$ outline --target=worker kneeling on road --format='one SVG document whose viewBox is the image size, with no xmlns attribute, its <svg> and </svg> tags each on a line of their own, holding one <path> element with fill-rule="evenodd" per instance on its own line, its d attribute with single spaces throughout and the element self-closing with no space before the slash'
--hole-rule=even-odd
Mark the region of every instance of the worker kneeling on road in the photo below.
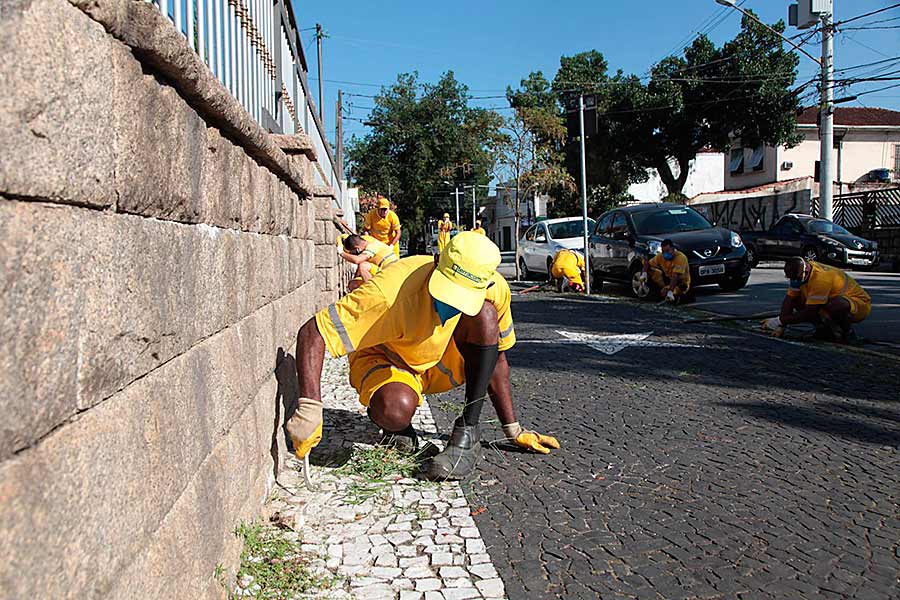
<svg viewBox="0 0 900 600">
<path fill-rule="evenodd" d="M 679 303 L 690 299 L 692 293 L 689 262 L 685 254 L 675 248 L 673 242 L 669 239 L 664 239 L 661 244 L 661 251 L 655 256 L 649 260 L 643 258 L 643 271 L 641 275 L 641 281 L 645 284 L 649 280 L 659 292 L 659 296 L 672 303 Z"/>
<path fill-rule="evenodd" d="M 853 344 L 857 338 L 851 324 L 863 321 L 871 313 L 871 298 L 857 282 L 841 269 L 806 260 L 801 257 L 791 257 L 785 262 L 784 271 L 785 277 L 790 280 L 788 292 L 782 304 L 780 316 L 764 321 L 763 326 L 777 336 L 782 335 L 786 326 L 801 323 L 813 323 L 816 327 L 816 338 Z"/>
<path fill-rule="evenodd" d="M 354 277 L 348 285 L 350 291 L 354 290 L 364 283 L 370 280 L 376 273 L 399 260 L 395 254 L 393 248 L 368 235 L 349 234 L 340 237 L 339 255 L 346 261 L 356 265 L 357 269 Z"/>
<path fill-rule="evenodd" d="M 554 257 L 550 270 L 550 276 L 556 282 L 557 291 L 561 292 L 572 291 L 580 293 L 584 293 L 584 281 L 586 265 L 583 254 L 575 250 L 563 249 L 558 251 Z"/>
<path fill-rule="evenodd" d="M 413 450 L 419 446 L 411 420 L 424 395 L 447 391 L 465 383 L 465 404 L 462 415 L 455 421 L 446 449 L 431 460 L 425 473 L 433 479 L 458 479 L 471 473 L 477 461 L 480 436 L 479 418 L 484 400 L 489 394 L 507 437 L 521 447 L 544 453 L 560 446 L 554 438 L 523 429 L 514 418 L 506 352 L 515 343 L 509 286 L 496 271 L 501 259 L 499 250 L 487 237 L 472 232 L 457 234 L 438 257 L 410 256 L 379 272 L 371 281 L 315 315 L 299 330 L 296 353 L 300 390 L 299 407 L 286 425 L 297 455 L 302 459 L 321 440 L 322 410 L 320 379 L 326 347 L 333 358 L 349 354 L 351 385 L 357 390 L 371 420 L 381 427 L 389 441 Z"/>
</svg>

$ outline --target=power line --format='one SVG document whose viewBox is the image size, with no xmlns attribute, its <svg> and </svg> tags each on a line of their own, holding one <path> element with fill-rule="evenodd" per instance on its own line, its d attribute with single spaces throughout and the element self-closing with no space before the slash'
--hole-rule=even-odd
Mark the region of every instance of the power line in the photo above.
<svg viewBox="0 0 900 600">
<path fill-rule="evenodd" d="M 835 27 L 851 22 L 870 16 L 877 14 L 896 8 L 900 7 L 900 3 L 897 3 L 890 6 L 873 11 L 834 23 L 833 26 Z"/>
<path fill-rule="evenodd" d="M 854 94 L 858 96 L 860 95 L 864 95 L 895 88 L 900 87 L 900 83 L 895 84 L 878 88 L 857 93 L 858 94 Z"/>
</svg>

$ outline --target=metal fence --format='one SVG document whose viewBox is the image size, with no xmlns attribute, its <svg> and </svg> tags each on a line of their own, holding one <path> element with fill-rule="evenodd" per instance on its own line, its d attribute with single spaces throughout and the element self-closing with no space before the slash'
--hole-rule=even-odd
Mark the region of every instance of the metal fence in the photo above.
<svg viewBox="0 0 900 600">
<path fill-rule="evenodd" d="M 339 205 L 344 205 L 341 178 L 342 169 L 337 166 L 322 123 L 309 92 L 307 76 L 308 69 L 301 40 L 289 0 L 149 0 L 167 16 L 221 83 L 261 126 L 271 132 L 288 134 L 303 131 L 309 136 L 317 153 L 319 168 L 314 169 L 315 184 L 331 187 L 337 195 Z"/>
<path fill-rule="evenodd" d="M 872 229 L 880 227 L 900 226 L 900 188 L 889 188 L 835 196 L 833 202 L 833 222 L 849 229 Z"/>
</svg>

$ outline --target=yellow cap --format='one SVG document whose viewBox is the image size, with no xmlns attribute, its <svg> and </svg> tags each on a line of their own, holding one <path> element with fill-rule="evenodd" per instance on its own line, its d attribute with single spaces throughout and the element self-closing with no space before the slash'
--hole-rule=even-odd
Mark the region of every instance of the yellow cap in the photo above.
<svg viewBox="0 0 900 600">
<path fill-rule="evenodd" d="M 501 261 L 501 255 L 498 247 L 486 237 L 474 232 L 462 232 L 453 237 L 441 253 L 437 267 L 429 279 L 429 292 L 432 297 L 459 310 L 467 315 L 474 316 L 482 309 L 489 283 Z"/>
<path fill-rule="evenodd" d="M 386 198 L 379 198 L 378 203 L 378 205 L 377 205 L 379 209 L 383 208 L 387 208 L 389 209 L 391 205 L 389 200 Z"/>
<path fill-rule="evenodd" d="M 449 218 L 449 214 L 448 213 L 444 213 L 443 216 L 444 219 Z"/>
<path fill-rule="evenodd" d="M 482 223 L 482 221 L 480 220 L 476 220 L 476 225 L 477 227 L 481 227 Z"/>
<path fill-rule="evenodd" d="M 342 234 L 340 235 L 339 235 L 336 241 L 338 246 L 341 247 L 343 246 L 345 241 L 349 236 L 349 234 Z"/>
</svg>

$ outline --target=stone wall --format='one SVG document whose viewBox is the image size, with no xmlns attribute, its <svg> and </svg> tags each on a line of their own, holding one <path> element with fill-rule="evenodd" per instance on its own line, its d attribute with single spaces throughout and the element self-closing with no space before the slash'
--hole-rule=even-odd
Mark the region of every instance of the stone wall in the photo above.
<svg viewBox="0 0 900 600">
<path fill-rule="evenodd" d="M 299 135 L 289 145 L 259 129 L 200 67 L 182 39 L 150 4 L 132 0 L 17 0 L 3 3 L 0 31 L 0 287 L 0 590 L 9 598 L 219 598 L 225 593 L 214 575 L 218 564 L 234 571 L 241 545 L 232 532 L 239 521 L 253 519 L 271 487 L 286 452 L 282 423 L 297 395 L 292 346 L 298 326 L 345 288 L 334 247 L 333 198 L 310 184 L 315 154 Z"/>
</svg>

